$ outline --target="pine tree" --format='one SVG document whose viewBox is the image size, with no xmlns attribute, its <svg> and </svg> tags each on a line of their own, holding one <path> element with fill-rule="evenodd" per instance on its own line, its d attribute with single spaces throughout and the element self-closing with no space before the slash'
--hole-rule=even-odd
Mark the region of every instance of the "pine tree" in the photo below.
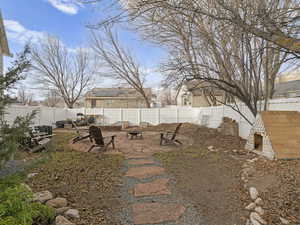
<svg viewBox="0 0 300 225">
<path fill-rule="evenodd" d="M 21 54 L 17 54 L 16 58 L 12 64 L 12 66 L 8 68 L 8 72 L 4 74 L 0 74 L 0 167 L 4 165 L 4 163 L 12 157 L 15 152 L 20 146 L 20 140 L 25 137 L 25 133 L 28 131 L 30 123 L 34 116 L 35 112 L 31 114 L 24 117 L 17 117 L 14 122 L 10 126 L 5 119 L 5 108 L 10 104 L 12 100 L 9 96 L 9 91 L 14 88 L 17 82 L 25 78 L 24 74 L 26 73 L 30 66 L 30 60 L 28 59 L 28 55 L 31 51 L 27 45 Z"/>
</svg>

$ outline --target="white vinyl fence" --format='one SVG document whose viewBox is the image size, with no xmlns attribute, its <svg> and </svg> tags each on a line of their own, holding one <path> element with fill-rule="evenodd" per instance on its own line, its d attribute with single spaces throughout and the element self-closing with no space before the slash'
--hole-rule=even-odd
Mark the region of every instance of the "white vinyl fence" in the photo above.
<svg viewBox="0 0 300 225">
<path fill-rule="evenodd" d="M 220 124 L 223 117 L 228 117 L 236 120 L 239 124 L 240 137 L 246 138 L 249 134 L 251 126 L 241 115 L 230 108 L 226 106 L 208 107 L 195 108 L 189 107 L 155 108 L 147 109 L 149 108 L 135 109 L 120 109 L 96 108 L 92 109 L 88 108 L 68 109 L 60 108 L 36 107 L 20 106 L 10 106 L 7 110 L 5 118 L 10 124 L 18 116 L 23 116 L 37 109 L 37 115 L 33 122 L 36 125 L 54 125 L 57 120 L 75 119 L 77 113 L 82 113 L 86 115 L 95 115 L 93 116 L 101 115 L 101 123 L 107 125 L 113 124 L 122 121 L 129 121 L 130 124 L 137 125 L 141 122 L 147 122 L 154 125 L 162 123 L 170 123 L 187 122 L 204 125 L 211 128 L 217 128 Z M 300 111 L 300 98 L 293 98 L 289 99 L 278 99 L 270 101 L 269 106 L 269 110 L 294 111 Z M 241 110 L 246 117 L 252 122 L 254 118 L 246 106 L 241 106 Z"/>
</svg>

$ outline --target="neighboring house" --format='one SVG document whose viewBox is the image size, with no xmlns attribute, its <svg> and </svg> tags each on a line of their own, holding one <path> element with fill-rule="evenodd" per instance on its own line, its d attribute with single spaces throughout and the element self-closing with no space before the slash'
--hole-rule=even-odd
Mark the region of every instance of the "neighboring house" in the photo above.
<svg viewBox="0 0 300 225">
<path fill-rule="evenodd" d="M 273 97 L 274 99 L 279 98 L 289 98 L 300 97 L 300 80 L 295 80 L 291 81 L 285 82 L 275 84 L 275 88 Z"/>
<path fill-rule="evenodd" d="M 299 68 L 286 72 L 284 72 L 278 75 L 278 77 L 276 79 L 276 83 L 280 83 L 292 81 L 296 80 L 300 80 L 300 68 Z"/>
<path fill-rule="evenodd" d="M 224 98 L 224 92 L 210 86 L 207 82 L 203 81 L 199 81 L 194 80 L 185 82 L 181 89 L 177 99 L 177 105 L 181 106 L 202 107 L 208 107 L 214 105 L 221 105 L 220 101 L 221 102 L 223 102 Z M 214 99 L 218 100 L 216 101 L 212 100 Z"/>
<path fill-rule="evenodd" d="M 0 10 L 0 76 L 3 75 L 4 71 L 3 55 L 4 56 L 11 56 L 11 54 L 9 48 L 7 39 L 4 25 L 2 15 Z"/>
<path fill-rule="evenodd" d="M 146 108 L 147 106 L 143 97 L 135 89 L 131 88 L 95 88 L 85 94 L 85 107 L 90 108 Z M 144 90 L 151 103 L 153 97 L 152 93 L 151 88 L 145 88 Z"/>
</svg>

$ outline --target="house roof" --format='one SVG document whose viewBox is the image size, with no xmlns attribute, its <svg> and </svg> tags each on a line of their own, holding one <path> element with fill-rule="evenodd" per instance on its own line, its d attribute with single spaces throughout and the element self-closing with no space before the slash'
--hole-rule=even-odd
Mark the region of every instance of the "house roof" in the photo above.
<svg viewBox="0 0 300 225">
<path fill-rule="evenodd" d="M 140 98 L 141 96 L 139 92 L 132 88 L 95 88 L 90 91 L 86 93 L 85 97 L 88 98 L 99 98 L 103 97 L 108 98 L 108 97 L 117 98 Z M 151 97 L 152 94 L 151 89 L 151 88 L 145 88 L 144 90 L 147 96 Z"/>
<path fill-rule="evenodd" d="M 296 80 L 294 81 L 290 81 L 281 83 L 277 83 L 275 86 L 275 90 L 274 94 L 275 98 L 277 96 L 281 96 L 286 94 L 290 92 L 294 92 L 299 91 L 300 93 L 300 80 Z"/>
<path fill-rule="evenodd" d="M 0 49 L 3 55 L 10 56 L 11 56 L 7 39 L 4 25 L 2 15 L 0 10 Z"/>
</svg>

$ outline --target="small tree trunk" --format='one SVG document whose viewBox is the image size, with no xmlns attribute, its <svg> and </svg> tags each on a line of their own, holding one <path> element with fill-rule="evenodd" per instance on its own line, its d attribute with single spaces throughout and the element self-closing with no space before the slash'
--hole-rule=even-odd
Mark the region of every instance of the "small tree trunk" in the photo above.
<svg viewBox="0 0 300 225">
<path fill-rule="evenodd" d="M 148 98 L 146 97 L 144 97 L 146 105 L 147 108 L 151 108 L 151 103 L 150 103 Z"/>
</svg>

